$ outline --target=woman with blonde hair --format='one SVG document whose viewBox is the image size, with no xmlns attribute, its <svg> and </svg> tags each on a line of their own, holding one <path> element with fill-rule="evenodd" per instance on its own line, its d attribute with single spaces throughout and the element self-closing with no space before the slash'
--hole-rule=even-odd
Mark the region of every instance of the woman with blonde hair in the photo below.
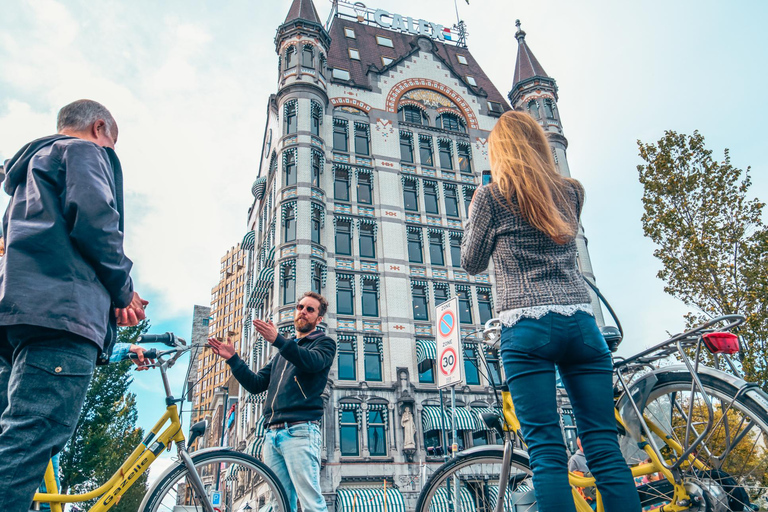
<svg viewBox="0 0 768 512">
<path fill-rule="evenodd" d="M 472 202 L 462 247 L 462 266 L 473 275 L 485 270 L 493 258 L 497 296 L 496 305 L 502 324 L 501 353 L 508 384 L 530 453 L 534 487 L 539 512 L 576 512 L 568 479 L 566 449 L 560 428 L 556 397 L 556 365 L 570 398 L 588 466 L 595 477 L 606 512 L 633 512 L 642 510 L 629 468 L 620 453 L 613 410 L 612 362 L 609 349 L 596 324 L 586 286 L 577 267 L 576 237 L 585 193 L 579 182 L 558 174 L 545 133 L 536 121 L 525 113 L 510 111 L 502 115 L 488 138 L 492 183 L 477 189 Z"/>
</svg>

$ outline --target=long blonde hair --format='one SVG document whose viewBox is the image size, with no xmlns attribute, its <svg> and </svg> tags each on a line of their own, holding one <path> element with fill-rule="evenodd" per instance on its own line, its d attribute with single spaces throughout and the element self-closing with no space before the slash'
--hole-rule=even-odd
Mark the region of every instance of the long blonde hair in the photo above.
<svg viewBox="0 0 768 512">
<path fill-rule="evenodd" d="M 521 215 L 533 226 L 561 245 L 573 240 L 576 234 L 576 214 L 566 197 L 566 191 L 570 183 L 576 181 L 564 177 L 557 171 L 547 138 L 542 128 L 530 115 L 516 111 L 507 111 L 502 115 L 489 136 L 489 154 L 492 178 L 509 205 L 513 206 L 512 197 L 516 196 Z"/>
</svg>

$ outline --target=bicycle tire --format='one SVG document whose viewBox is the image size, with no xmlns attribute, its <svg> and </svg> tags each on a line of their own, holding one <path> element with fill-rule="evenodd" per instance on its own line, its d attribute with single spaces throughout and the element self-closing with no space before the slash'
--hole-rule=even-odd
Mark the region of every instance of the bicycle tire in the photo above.
<svg viewBox="0 0 768 512">
<path fill-rule="evenodd" d="M 483 448 L 462 453 L 442 464 L 428 479 L 417 501 L 415 512 L 433 512 L 447 510 L 458 512 L 467 509 L 493 511 L 498 497 L 498 480 L 503 459 L 503 447 L 499 446 L 493 448 Z M 513 451 L 511 462 L 510 479 L 511 484 L 507 491 L 503 512 L 536 512 L 535 501 L 529 479 L 532 474 L 527 456 Z M 451 508 L 445 502 L 451 498 L 445 486 L 457 476 L 459 481 L 459 501 L 463 506 Z M 533 508 L 526 506 L 522 503 L 533 500 Z M 474 503 L 469 507 L 470 498 Z"/>
<path fill-rule="evenodd" d="M 273 504 L 272 512 L 285 512 L 289 510 L 286 492 L 272 470 L 261 461 L 247 454 L 230 450 L 217 450 L 198 455 L 192 454 L 193 462 L 207 489 L 215 483 L 214 469 L 218 467 L 220 482 L 224 482 L 224 488 L 220 487 L 223 501 L 230 500 L 230 509 L 234 503 L 239 503 L 238 508 L 246 502 L 242 500 L 236 501 L 236 492 L 232 490 L 231 485 L 237 485 L 239 476 L 243 470 L 252 472 L 252 474 L 243 473 L 248 482 L 252 493 L 256 488 L 256 495 L 250 503 L 251 508 L 257 511 L 260 496 Z M 180 505 L 185 505 L 184 511 L 204 510 L 186 479 L 189 473 L 187 468 L 183 463 L 179 463 L 154 486 L 142 512 L 170 512 Z M 183 489 L 183 497 L 179 492 L 179 488 Z"/>
<path fill-rule="evenodd" d="M 768 395 L 756 387 L 736 398 L 742 383 L 734 383 L 709 373 L 699 373 L 698 377 L 713 406 L 715 416 L 712 429 L 696 452 L 696 458 L 712 469 L 706 471 L 690 469 L 683 471 L 682 475 L 690 493 L 700 496 L 707 506 L 725 506 L 732 511 L 752 510 L 751 505 L 768 493 Z M 699 422 L 692 422 L 701 429 L 708 415 L 703 413 L 706 409 L 702 401 L 697 405 L 697 395 L 691 394 L 692 376 L 688 371 L 657 372 L 657 381 L 652 388 L 643 410 L 644 415 L 648 417 L 668 435 L 682 445 L 685 413 L 689 412 L 693 402 L 694 420 L 700 413 Z M 732 441 L 736 440 L 742 427 L 752 421 L 753 425 L 735 445 L 727 447 L 726 436 Z M 665 443 L 656 436 L 657 443 L 661 448 Z M 656 499 L 653 504 L 660 504 L 664 499 Z"/>
</svg>

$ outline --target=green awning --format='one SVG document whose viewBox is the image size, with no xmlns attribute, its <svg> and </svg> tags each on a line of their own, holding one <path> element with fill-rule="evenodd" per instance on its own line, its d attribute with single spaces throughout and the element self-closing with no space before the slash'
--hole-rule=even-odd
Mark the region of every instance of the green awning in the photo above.
<svg viewBox="0 0 768 512">
<path fill-rule="evenodd" d="M 247 403 L 263 403 L 266 397 L 266 391 L 264 391 L 264 392 L 256 394 L 252 394 L 250 393 L 246 396 L 245 401 Z"/>
<path fill-rule="evenodd" d="M 264 441 L 264 437 L 257 437 L 252 441 L 250 442 L 246 449 L 245 453 L 254 457 L 258 459 L 262 459 L 262 452 Z"/>
<path fill-rule="evenodd" d="M 256 422 L 254 434 L 257 437 L 264 437 L 266 432 L 265 425 L 264 416 L 261 416 L 257 422 Z"/>
<path fill-rule="evenodd" d="M 419 372 L 422 373 L 432 368 L 434 361 L 436 358 L 436 344 L 434 340 L 416 339 L 416 347 L 417 361 Z"/>
<path fill-rule="evenodd" d="M 436 491 L 430 506 L 429 512 L 475 512 L 476 509 L 473 497 L 469 490 L 464 486 L 459 487 L 459 507 L 451 507 L 449 503 L 453 501 L 453 497 L 445 486 L 442 486 Z"/>
<path fill-rule="evenodd" d="M 263 198 L 266 187 L 267 181 L 266 177 L 260 177 L 255 180 L 252 186 L 251 190 L 256 200 L 260 200 Z"/>
<path fill-rule="evenodd" d="M 402 494 L 398 489 L 387 487 L 385 496 L 383 484 L 381 487 L 371 488 L 337 488 L 335 512 L 385 512 L 405 512 L 405 506 Z"/>
<path fill-rule="evenodd" d="M 493 430 L 492 428 L 488 427 L 482 419 L 481 414 L 484 413 L 489 413 L 498 416 L 499 412 L 497 409 L 484 407 L 472 407 L 471 410 L 477 417 L 478 426 L 476 430 Z"/>
<path fill-rule="evenodd" d="M 505 495 L 505 503 L 504 510 L 516 510 L 516 505 L 531 504 L 535 498 L 533 494 L 533 489 L 528 485 L 524 483 L 517 486 L 516 492 L 510 492 L 509 486 L 506 490 Z M 494 485 L 489 485 L 486 487 L 488 496 L 487 501 L 492 511 L 497 502 L 499 490 L 498 486 Z"/>
<path fill-rule="evenodd" d="M 233 463 L 226 469 L 225 476 L 225 480 L 230 481 L 235 481 L 239 472 L 241 468 L 240 464 Z"/>
<path fill-rule="evenodd" d="M 255 240 L 256 236 L 255 231 L 251 230 L 245 235 L 241 244 L 241 249 L 246 250 L 253 250 L 255 246 Z"/>
<path fill-rule="evenodd" d="M 424 406 L 422 413 L 422 424 L 424 433 L 431 430 L 442 430 L 443 421 L 440 415 L 444 412 L 446 429 L 451 430 L 452 413 L 450 407 L 443 409 L 438 406 Z M 471 431 L 480 430 L 478 418 L 471 410 L 464 407 L 456 407 L 456 430 L 467 430 Z"/>
</svg>

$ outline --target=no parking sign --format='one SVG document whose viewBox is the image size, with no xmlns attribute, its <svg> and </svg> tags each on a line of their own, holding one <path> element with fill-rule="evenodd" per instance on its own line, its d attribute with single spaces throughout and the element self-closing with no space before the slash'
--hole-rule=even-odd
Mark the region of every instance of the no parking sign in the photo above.
<svg viewBox="0 0 768 512">
<path fill-rule="evenodd" d="M 437 379 L 438 389 L 463 383 L 463 357 L 461 349 L 460 330 L 458 323 L 458 297 L 454 297 L 448 301 L 436 306 L 436 325 Z"/>
</svg>

